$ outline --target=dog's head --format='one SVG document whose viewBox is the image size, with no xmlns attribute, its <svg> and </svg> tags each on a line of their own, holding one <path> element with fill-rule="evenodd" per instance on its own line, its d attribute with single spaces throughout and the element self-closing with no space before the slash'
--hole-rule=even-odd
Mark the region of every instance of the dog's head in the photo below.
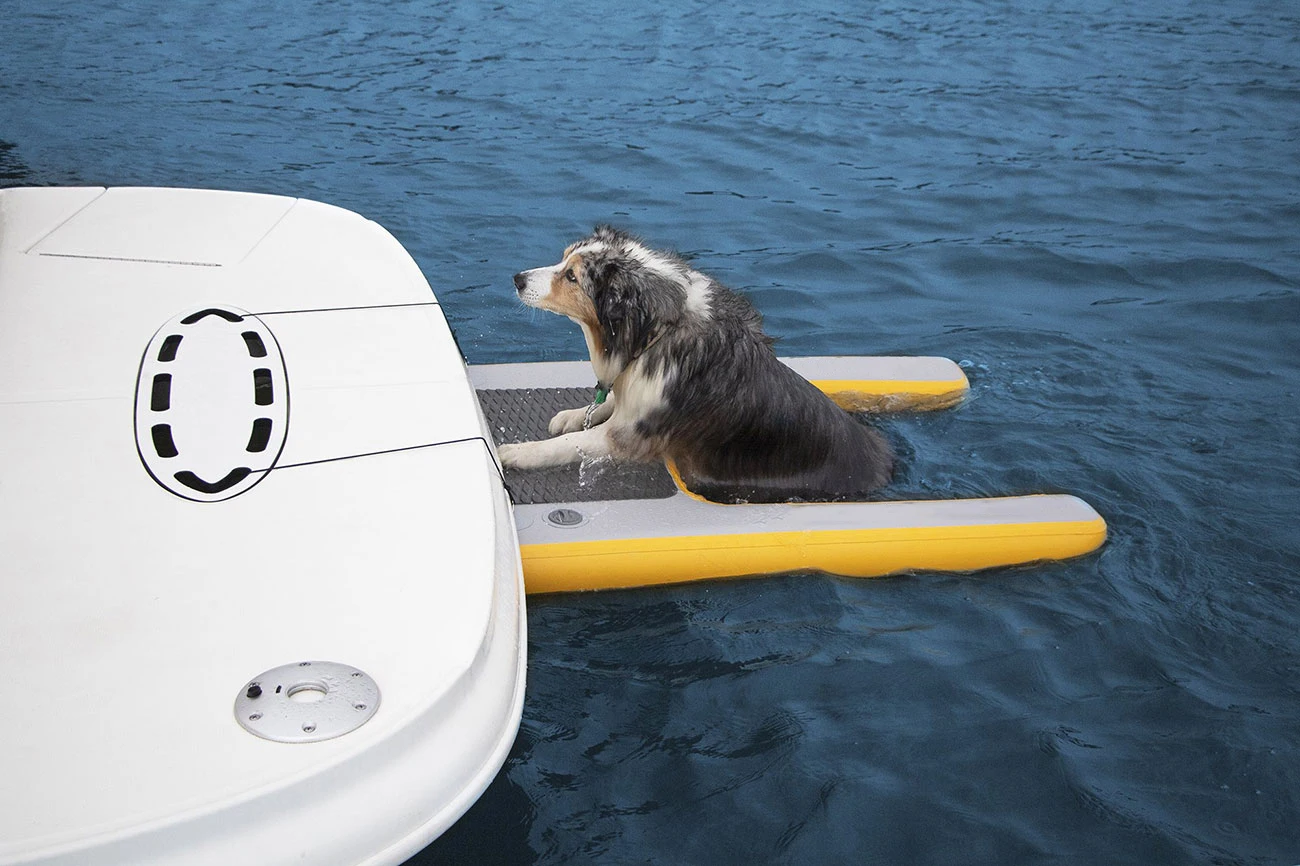
<svg viewBox="0 0 1300 866">
<path fill-rule="evenodd" d="M 559 264 L 520 272 L 513 277 L 517 292 L 525 304 L 566 316 L 584 328 L 593 348 L 620 368 L 636 357 L 679 319 L 686 303 L 691 269 L 678 257 L 651 250 L 633 236 L 608 226 L 600 226 L 590 235 L 567 248 Z"/>
</svg>

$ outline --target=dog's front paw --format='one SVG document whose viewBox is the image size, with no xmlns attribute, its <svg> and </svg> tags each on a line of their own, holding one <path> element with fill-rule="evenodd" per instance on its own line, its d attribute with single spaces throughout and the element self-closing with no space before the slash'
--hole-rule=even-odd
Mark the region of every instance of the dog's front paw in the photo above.
<svg viewBox="0 0 1300 866">
<path fill-rule="evenodd" d="M 533 469 L 548 465 L 542 450 L 537 442 L 525 442 L 521 443 L 511 443 L 498 446 L 498 455 L 503 467 L 517 469 Z"/>
<path fill-rule="evenodd" d="M 548 432 L 553 436 L 583 430 L 590 407 L 580 407 L 560 411 L 552 418 L 548 425 Z"/>
<path fill-rule="evenodd" d="M 499 445 L 497 450 L 502 466 L 508 468 L 519 468 L 523 450 L 522 443 L 507 444 Z"/>
</svg>

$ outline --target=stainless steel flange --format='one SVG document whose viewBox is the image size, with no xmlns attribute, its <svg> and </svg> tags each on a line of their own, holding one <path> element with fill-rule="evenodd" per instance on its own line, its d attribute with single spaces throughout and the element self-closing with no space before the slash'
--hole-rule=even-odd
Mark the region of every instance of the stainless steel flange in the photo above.
<svg viewBox="0 0 1300 866">
<path fill-rule="evenodd" d="M 341 736 L 357 729 L 373 717 L 380 704 L 380 694 L 377 684 L 367 674 L 352 666 L 326 661 L 303 661 L 270 669 L 246 683 L 236 699 L 234 709 L 236 718 L 245 729 L 256 736 L 276 742 L 295 743 L 317 742 Z"/>
</svg>

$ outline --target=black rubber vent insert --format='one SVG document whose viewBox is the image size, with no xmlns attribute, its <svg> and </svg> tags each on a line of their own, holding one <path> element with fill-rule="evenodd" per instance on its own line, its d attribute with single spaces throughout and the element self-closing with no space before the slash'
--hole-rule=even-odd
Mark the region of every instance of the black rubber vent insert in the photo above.
<svg viewBox="0 0 1300 866">
<path fill-rule="evenodd" d="M 171 374 L 156 374 L 153 378 L 152 383 L 150 409 L 154 412 L 166 412 L 170 407 L 170 399 L 172 378 Z"/>
<path fill-rule="evenodd" d="M 267 356 L 267 351 L 264 343 L 259 334 L 254 331 L 246 331 L 241 334 L 251 358 L 261 358 Z"/>
<path fill-rule="evenodd" d="M 253 423 L 249 441 L 245 450 L 250 453 L 259 453 L 265 451 L 268 445 L 273 425 L 272 419 L 263 417 L 255 419 Z"/>
<path fill-rule="evenodd" d="M 176 457 L 179 453 L 175 445 L 170 424 L 158 424 L 151 427 L 151 436 L 155 451 L 160 458 L 166 459 Z"/>
<path fill-rule="evenodd" d="M 159 362 L 167 363 L 175 360 L 179 346 L 183 338 L 180 334 L 174 334 L 168 336 L 161 345 L 157 358 Z"/>
<path fill-rule="evenodd" d="M 243 316 L 228 310 L 217 308 L 209 308 L 193 313 L 180 320 L 182 325 L 191 325 L 209 316 L 216 316 L 228 322 L 235 323 L 243 321 Z"/>
<path fill-rule="evenodd" d="M 611 500 L 655 499 L 669 498 L 676 492 L 676 486 L 663 464 L 615 463 L 607 461 L 580 468 L 579 464 L 535 470 L 506 470 L 506 485 L 515 504 L 541 504 Z M 594 388 L 550 388 L 546 389 L 501 389 L 479 390 L 477 394 L 495 441 L 499 444 L 550 438 L 547 428 L 550 419 L 560 410 L 573 408 L 589 403 L 594 394 Z"/>
<path fill-rule="evenodd" d="M 188 470 L 175 473 L 174 477 L 177 481 L 194 490 L 208 494 L 214 494 L 223 492 L 239 483 L 252 472 L 248 467 L 238 467 L 231 470 L 225 477 L 215 482 L 209 482 Z"/>
<path fill-rule="evenodd" d="M 271 405 L 274 401 L 273 381 L 271 371 L 266 368 L 258 368 L 253 371 L 254 385 L 254 400 L 257 406 Z"/>
</svg>

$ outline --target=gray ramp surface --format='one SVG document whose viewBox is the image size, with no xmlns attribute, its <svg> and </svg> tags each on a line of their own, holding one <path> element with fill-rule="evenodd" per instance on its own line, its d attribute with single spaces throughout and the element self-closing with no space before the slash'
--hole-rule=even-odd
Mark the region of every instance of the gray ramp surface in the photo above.
<svg viewBox="0 0 1300 866">
<path fill-rule="evenodd" d="M 590 465 L 573 464 L 536 470 L 505 469 L 505 483 L 514 501 L 517 505 L 668 498 L 676 492 L 676 486 L 662 463 L 634 463 L 601 461 Z M 500 444 L 551 438 L 546 426 L 557 412 L 590 403 L 595 389 L 587 388 L 507 388 L 478 390 L 477 394 L 495 441 Z"/>
</svg>

